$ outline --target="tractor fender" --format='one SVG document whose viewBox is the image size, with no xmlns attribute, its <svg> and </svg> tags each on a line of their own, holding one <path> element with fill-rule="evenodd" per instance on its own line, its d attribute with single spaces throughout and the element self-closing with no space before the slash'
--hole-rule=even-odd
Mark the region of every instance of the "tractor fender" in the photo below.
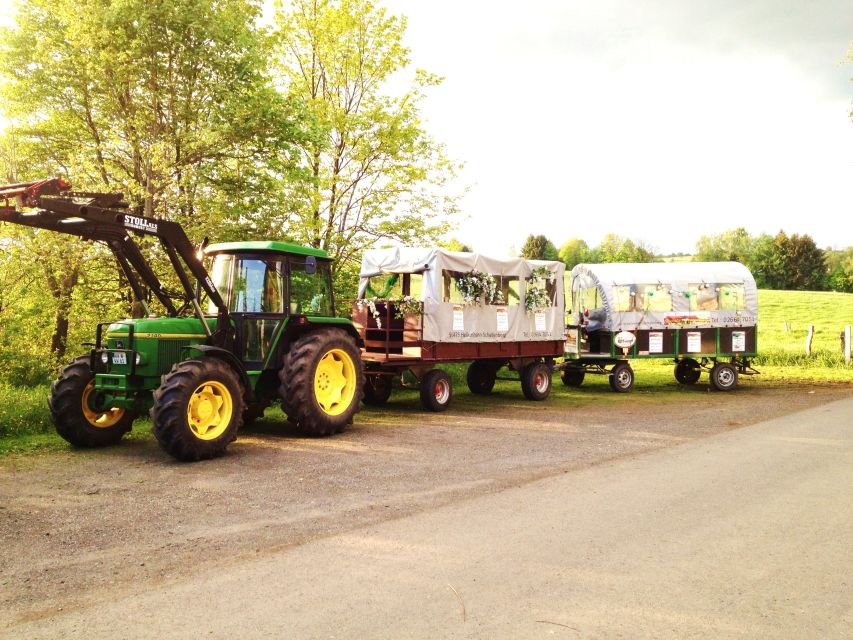
<svg viewBox="0 0 853 640">
<path fill-rule="evenodd" d="M 310 331 L 322 328 L 331 328 L 343 331 L 353 337 L 358 347 L 363 349 L 364 345 L 363 340 L 353 325 L 348 323 L 327 323 L 312 321 L 304 316 L 291 316 L 287 321 L 280 338 L 279 345 L 279 349 L 282 354 L 288 350 L 291 343 L 300 336 Z"/>
<path fill-rule="evenodd" d="M 237 374 L 244 389 L 246 401 L 248 402 L 252 401 L 253 392 L 250 381 L 242 362 L 230 351 L 223 348 L 210 345 L 195 344 L 184 348 L 188 350 L 200 352 L 205 357 L 217 358 L 227 363 Z"/>
</svg>

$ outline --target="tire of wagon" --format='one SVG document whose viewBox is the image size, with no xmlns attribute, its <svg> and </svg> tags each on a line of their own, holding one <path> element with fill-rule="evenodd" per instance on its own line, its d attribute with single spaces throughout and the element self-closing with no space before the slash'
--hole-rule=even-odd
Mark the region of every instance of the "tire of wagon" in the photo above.
<svg viewBox="0 0 853 640">
<path fill-rule="evenodd" d="M 609 374 L 609 383 L 613 391 L 620 393 L 625 393 L 630 392 L 634 385 L 634 374 L 633 370 L 627 362 L 622 361 L 614 365 Z"/>
<path fill-rule="evenodd" d="M 691 385 L 696 383 L 700 379 L 701 371 L 698 362 L 692 359 L 685 359 L 679 361 L 675 366 L 674 371 L 674 375 L 676 379 L 680 384 Z"/>
<path fill-rule="evenodd" d="M 282 405 L 289 418 L 301 432 L 312 436 L 327 436 L 341 432 L 353 419 L 363 394 L 364 379 L 359 350 L 353 337 L 344 331 L 332 328 L 322 328 L 300 336 L 295 340 L 284 356 L 283 365 L 279 373 L 280 382 L 279 393 L 282 399 Z"/>
<path fill-rule="evenodd" d="M 365 405 L 372 406 L 377 406 L 385 404 L 389 399 L 392 393 L 392 377 L 385 375 L 367 375 L 365 379 L 363 391 L 363 401 Z"/>
<path fill-rule="evenodd" d="M 445 371 L 438 369 L 433 369 L 425 374 L 421 379 L 420 384 L 420 395 L 422 406 L 429 411 L 439 412 L 447 409 L 450 403 L 452 396 L 452 385 L 450 377 Z"/>
<path fill-rule="evenodd" d="M 94 375 L 90 368 L 88 356 L 79 356 L 63 369 L 58 378 L 51 386 L 51 394 L 48 401 L 53 423 L 58 434 L 75 447 L 94 448 L 116 444 L 122 439 L 123 435 L 131 430 L 132 423 L 137 416 L 134 412 L 119 408 L 106 409 L 97 407 Z"/>
<path fill-rule="evenodd" d="M 534 401 L 541 401 L 548 397 L 551 389 L 552 375 L 551 367 L 547 364 L 539 362 L 534 362 L 524 367 L 521 373 L 521 385 L 523 393 L 526 399 Z"/>
<path fill-rule="evenodd" d="M 486 395 L 492 392 L 495 384 L 499 364 L 490 361 L 482 360 L 475 360 L 468 366 L 466 378 L 468 387 L 473 394 Z"/>
<path fill-rule="evenodd" d="M 712 368 L 710 374 L 710 380 L 713 387 L 719 391 L 729 391 L 735 388 L 738 382 L 738 372 L 733 364 L 717 362 Z"/>
<path fill-rule="evenodd" d="M 560 371 L 560 377 L 563 384 L 569 387 L 578 387 L 582 385 L 585 377 L 585 369 L 581 367 L 568 367 Z"/>
<path fill-rule="evenodd" d="M 163 449 L 179 461 L 195 461 L 213 458 L 222 455 L 241 427 L 245 408 L 242 386 L 237 374 L 227 363 L 215 358 L 204 358 L 187 360 L 176 363 L 169 373 L 162 375 L 160 387 L 153 392 L 154 404 L 150 412 L 154 434 Z"/>
</svg>

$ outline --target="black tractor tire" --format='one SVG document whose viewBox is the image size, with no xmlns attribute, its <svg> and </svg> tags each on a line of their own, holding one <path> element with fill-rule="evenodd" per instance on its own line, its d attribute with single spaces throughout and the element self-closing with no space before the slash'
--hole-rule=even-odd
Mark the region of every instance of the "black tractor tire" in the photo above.
<svg viewBox="0 0 853 640">
<path fill-rule="evenodd" d="M 392 376 L 378 375 L 367 375 L 364 384 L 362 401 L 369 406 L 379 406 L 385 404 L 389 399 L 392 393 Z"/>
<path fill-rule="evenodd" d="M 674 372 L 675 379 L 681 384 L 688 385 L 693 385 L 700 379 L 701 371 L 699 363 L 692 359 L 685 359 L 680 361 L 675 365 Z"/>
<path fill-rule="evenodd" d="M 634 385 L 635 379 L 634 372 L 630 365 L 626 362 L 622 361 L 615 364 L 610 371 L 609 376 L 609 383 L 612 390 L 619 393 L 626 393 L 631 391 Z"/>
<path fill-rule="evenodd" d="M 450 377 L 445 371 L 438 369 L 433 369 L 425 374 L 421 379 L 420 384 L 420 397 L 422 405 L 425 409 L 435 412 L 440 412 L 445 410 L 449 407 L 452 396 L 452 385 Z"/>
<path fill-rule="evenodd" d="M 359 349 L 353 337 L 343 330 L 332 328 L 321 328 L 296 338 L 286 353 L 279 373 L 280 383 L 279 392 L 284 410 L 297 429 L 310 436 L 327 436 L 341 432 L 352 422 L 354 414 L 358 411 L 363 392 L 364 378 Z M 324 398 L 318 398 L 317 389 L 330 394 Z M 333 398 L 337 391 L 338 399 Z"/>
<path fill-rule="evenodd" d="M 209 459 L 222 455 L 228 446 L 235 438 L 242 424 L 245 409 L 244 392 L 238 374 L 224 361 L 214 358 L 184 360 L 175 364 L 170 372 L 161 376 L 161 384 L 153 393 L 154 404 L 150 411 L 154 434 L 162 449 L 177 459 L 183 461 L 196 461 Z"/>
<path fill-rule="evenodd" d="M 711 385 L 718 391 L 731 391 L 738 385 L 738 372 L 735 366 L 729 363 L 725 363 L 717 362 L 712 368 L 710 374 Z"/>
<path fill-rule="evenodd" d="M 501 364 L 485 360 L 475 360 L 469 365 L 466 376 L 468 388 L 472 393 L 480 395 L 486 395 L 491 393 L 494 387 L 496 380 L 497 372 Z"/>
<path fill-rule="evenodd" d="M 578 387 L 582 385 L 585 377 L 585 369 L 582 367 L 568 367 L 560 370 L 560 377 L 563 384 L 568 387 Z"/>
<path fill-rule="evenodd" d="M 89 400 L 94 390 L 94 375 L 90 368 L 88 356 L 81 356 L 76 358 L 62 370 L 57 380 L 52 383 L 50 396 L 48 402 L 53 423 L 58 434 L 73 446 L 84 448 L 95 448 L 117 444 L 130 429 L 137 414 L 131 411 L 117 408 L 99 412 L 91 407 Z M 83 400 L 88 400 L 85 408 Z"/>
<path fill-rule="evenodd" d="M 548 397 L 551 389 L 552 377 L 552 370 L 549 365 L 541 362 L 534 362 L 524 367 L 521 372 L 521 385 L 523 393 L 526 399 L 534 401 L 541 401 Z"/>
</svg>

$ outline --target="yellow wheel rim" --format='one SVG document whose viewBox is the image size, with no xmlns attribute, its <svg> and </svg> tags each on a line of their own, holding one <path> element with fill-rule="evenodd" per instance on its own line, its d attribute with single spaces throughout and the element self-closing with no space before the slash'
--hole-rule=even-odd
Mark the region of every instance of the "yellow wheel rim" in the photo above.
<svg viewBox="0 0 853 640">
<path fill-rule="evenodd" d="M 97 428 L 108 428 L 117 424 L 125 414 L 125 410 L 121 408 L 113 408 L 106 411 L 97 411 L 90 408 L 89 401 L 90 397 L 95 388 L 95 382 L 93 380 L 88 383 L 83 392 L 82 397 L 82 408 L 83 414 L 88 423 Z"/>
<path fill-rule="evenodd" d="M 233 413 L 233 401 L 231 393 L 225 385 L 217 381 L 209 381 L 203 383 L 196 388 L 190 398 L 187 409 L 187 419 L 189 427 L 195 436 L 202 440 L 212 440 L 222 435 L 226 430 L 231 421 Z"/>
<path fill-rule="evenodd" d="M 315 398 L 322 409 L 327 415 L 336 416 L 342 414 L 351 406 L 354 397 L 356 386 L 356 369 L 352 359 L 346 351 L 339 349 L 332 349 L 323 355 L 317 366 L 314 379 L 314 386 Z"/>
</svg>

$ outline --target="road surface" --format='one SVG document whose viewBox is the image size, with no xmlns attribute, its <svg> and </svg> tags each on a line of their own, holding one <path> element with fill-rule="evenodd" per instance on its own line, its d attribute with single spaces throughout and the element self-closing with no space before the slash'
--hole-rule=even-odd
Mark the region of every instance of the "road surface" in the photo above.
<svg viewBox="0 0 853 640">
<path fill-rule="evenodd" d="M 286 548 L 269 555 L 237 561 L 227 571 L 199 569 L 178 583 L 145 582 L 131 595 L 106 597 L 97 605 L 23 622 L 3 631 L 8 638 L 541 638 L 850 638 L 853 634 L 853 401 L 851 397 L 783 417 L 687 443 L 595 465 Z"/>
</svg>

